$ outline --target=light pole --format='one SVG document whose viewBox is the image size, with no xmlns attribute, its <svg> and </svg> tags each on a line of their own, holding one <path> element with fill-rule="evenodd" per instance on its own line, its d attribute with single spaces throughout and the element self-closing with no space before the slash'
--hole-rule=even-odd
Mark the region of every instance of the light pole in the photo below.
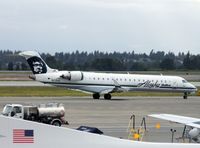
<svg viewBox="0 0 200 148">
<path fill-rule="evenodd" d="M 171 141 L 173 144 L 174 140 L 174 133 L 177 131 L 173 129 L 170 129 L 170 130 L 172 133 L 172 137 Z"/>
</svg>

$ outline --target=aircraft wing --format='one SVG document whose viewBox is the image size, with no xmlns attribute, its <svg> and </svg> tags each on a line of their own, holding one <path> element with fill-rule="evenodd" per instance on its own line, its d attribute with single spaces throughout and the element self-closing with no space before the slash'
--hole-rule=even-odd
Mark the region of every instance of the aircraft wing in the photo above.
<svg viewBox="0 0 200 148">
<path fill-rule="evenodd" d="M 113 79 L 113 84 L 114 84 L 113 88 L 109 88 L 101 91 L 100 94 L 104 94 L 118 92 L 126 92 L 127 90 L 121 87 L 121 86 L 117 81 Z"/>
<path fill-rule="evenodd" d="M 166 120 L 168 121 L 177 123 L 182 124 L 193 127 L 198 128 L 200 128 L 200 119 L 196 118 L 182 116 L 169 114 L 152 114 L 147 116 L 157 118 L 159 119 Z"/>
</svg>

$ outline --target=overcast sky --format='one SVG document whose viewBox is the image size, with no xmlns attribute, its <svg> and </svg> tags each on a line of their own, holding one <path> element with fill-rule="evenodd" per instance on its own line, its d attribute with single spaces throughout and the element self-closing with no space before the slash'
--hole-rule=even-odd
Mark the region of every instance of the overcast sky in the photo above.
<svg viewBox="0 0 200 148">
<path fill-rule="evenodd" d="M 149 52 L 153 49 L 157 50 L 180 52 L 186 52 L 189 50 L 195 54 L 200 54 L 200 0 L 0 0 L 0 49 L 25 50 L 37 50 L 40 52 L 48 52 L 52 53 L 61 51 L 65 52 L 78 50 L 83 51 L 92 51 L 96 50 L 112 52 L 113 51 L 131 51 L 133 50 L 138 53 Z"/>
</svg>

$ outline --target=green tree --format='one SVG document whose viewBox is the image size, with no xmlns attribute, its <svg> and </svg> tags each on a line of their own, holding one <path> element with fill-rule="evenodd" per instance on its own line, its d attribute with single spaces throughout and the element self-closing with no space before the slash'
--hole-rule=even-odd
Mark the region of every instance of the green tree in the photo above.
<svg viewBox="0 0 200 148">
<path fill-rule="evenodd" d="M 26 64 L 25 63 L 21 63 L 21 70 L 27 70 L 28 68 Z"/>
<path fill-rule="evenodd" d="M 120 61 L 116 59 L 106 58 L 99 58 L 95 59 L 92 63 L 91 66 L 97 70 L 104 71 L 117 71 L 124 70 L 124 66 L 123 65 L 121 61 L 120 63 Z"/>
<path fill-rule="evenodd" d="M 132 65 L 130 70 L 133 71 L 146 71 L 148 69 L 146 65 L 144 63 L 140 62 L 134 62 Z"/>
<path fill-rule="evenodd" d="M 170 58 L 165 58 L 167 59 L 162 60 L 160 64 L 160 68 L 164 70 L 173 70 L 175 68 L 174 64 L 174 60 Z"/>
<path fill-rule="evenodd" d="M 14 62 L 9 62 L 8 65 L 8 70 L 12 71 L 14 66 L 13 63 Z"/>
<path fill-rule="evenodd" d="M 191 69 L 191 63 L 190 54 L 189 51 L 183 61 L 183 64 L 185 69 Z"/>
</svg>

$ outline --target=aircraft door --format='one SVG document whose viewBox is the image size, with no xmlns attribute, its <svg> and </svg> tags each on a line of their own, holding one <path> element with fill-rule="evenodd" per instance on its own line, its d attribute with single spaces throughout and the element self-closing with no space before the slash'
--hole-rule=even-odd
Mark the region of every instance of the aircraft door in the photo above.
<svg viewBox="0 0 200 148">
<path fill-rule="evenodd" d="M 177 81 L 174 80 L 172 84 L 172 86 L 175 90 L 178 86 L 178 85 Z"/>
</svg>

